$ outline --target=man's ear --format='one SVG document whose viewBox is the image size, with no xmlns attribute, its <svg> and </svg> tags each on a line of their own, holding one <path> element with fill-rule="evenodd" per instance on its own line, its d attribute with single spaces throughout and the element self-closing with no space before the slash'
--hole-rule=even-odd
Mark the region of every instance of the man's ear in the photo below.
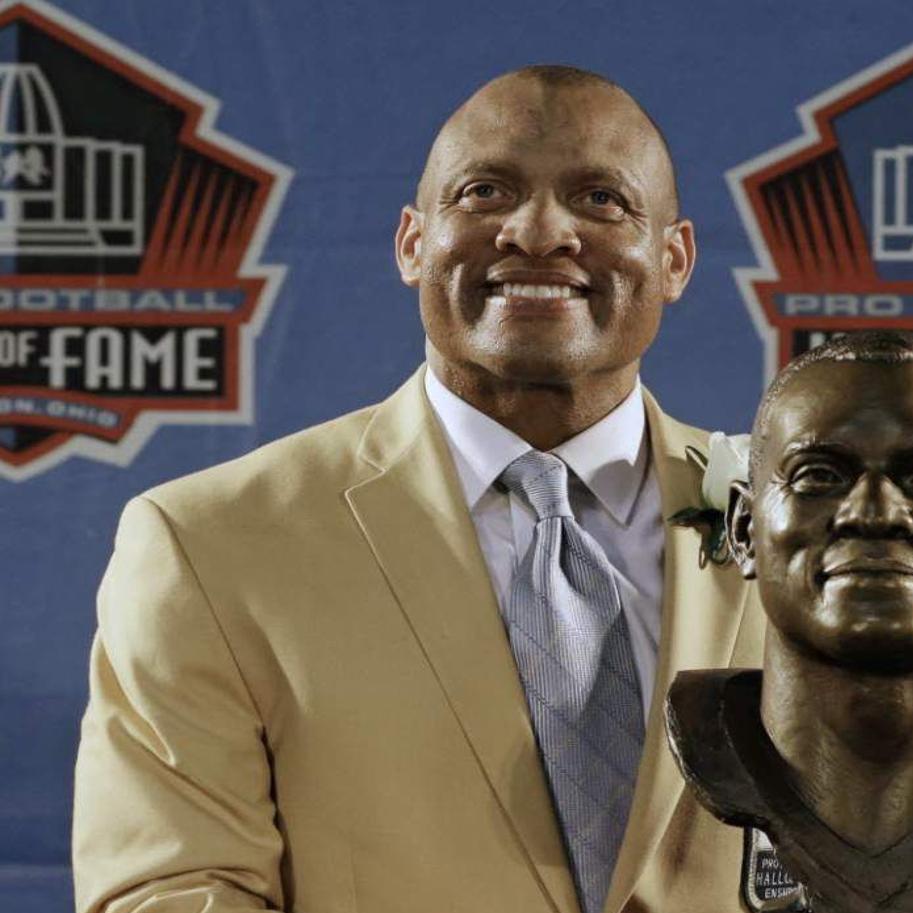
<svg viewBox="0 0 913 913">
<path fill-rule="evenodd" d="M 746 484 L 740 481 L 734 481 L 731 486 L 728 505 L 725 518 L 727 542 L 731 553 L 745 579 L 754 579 L 756 575 L 756 566 L 753 536 L 752 499 L 751 491 Z"/>
<path fill-rule="evenodd" d="M 686 218 L 675 222 L 665 228 L 665 247 L 663 261 L 663 283 L 664 299 L 666 303 L 671 303 L 679 299 L 687 285 L 694 267 L 696 256 L 696 244 L 693 223 Z"/>
<path fill-rule="evenodd" d="M 408 205 L 403 207 L 400 221 L 395 238 L 395 246 L 396 258 L 402 281 L 408 286 L 414 288 L 418 287 L 421 274 L 421 257 L 424 214 L 420 211 Z"/>
</svg>

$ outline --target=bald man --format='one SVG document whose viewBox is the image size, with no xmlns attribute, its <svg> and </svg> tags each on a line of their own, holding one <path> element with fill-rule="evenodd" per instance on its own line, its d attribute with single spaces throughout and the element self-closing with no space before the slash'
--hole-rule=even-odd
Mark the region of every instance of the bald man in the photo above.
<svg viewBox="0 0 913 913">
<path fill-rule="evenodd" d="M 761 613 L 736 572 L 699 564 L 699 535 L 663 520 L 700 500 L 700 474 L 686 460 L 686 446 L 707 452 L 706 435 L 665 417 L 638 381 L 639 360 L 657 332 L 663 307 L 683 294 L 695 260 L 693 227 L 679 216 L 672 162 L 658 129 L 627 93 L 601 77 L 564 67 L 533 67 L 498 78 L 478 91 L 449 119 L 433 145 L 414 205 L 404 207 L 395 252 L 404 283 L 418 290 L 428 362 L 387 401 L 267 446 L 245 458 L 154 489 L 127 505 L 99 600 L 99 628 L 91 660 L 91 690 L 76 775 L 74 860 L 79 913 L 250 913 L 264 908 L 305 913 L 682 913 L 738 910 L 743 842 L 686 796 L 662 732 L 662 697 L 679 668 L 759 665 Z M 545 464 L 555 510 L 535 502 L 544 475 L 518 473 Z M 530 597 L 528 573 L 549 564 L 544 595 Z M 565 570 L 571 551 L 583 560 L 584 571 Z"/>
</svg>

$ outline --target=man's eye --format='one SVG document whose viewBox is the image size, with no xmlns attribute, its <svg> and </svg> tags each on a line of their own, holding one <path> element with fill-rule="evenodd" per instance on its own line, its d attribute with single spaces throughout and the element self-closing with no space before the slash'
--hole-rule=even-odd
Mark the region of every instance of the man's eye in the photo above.
<svg viewBox="0 0 913 913">
<path fill-rule="evenodd" d="M 490 198 L 496 194 L 496 188 L 491 184 L 478 184 L 467 189 L 468 194 L 481 198 Z"/>
<path fill-rule="evenodd" d="M 625 217 L 625 207 L 611 191 L 601 188 L 597 188 L 587 192 L 584 196 L 584 202 L 590 209 L 598 211 L 601 217 L 616 221 Z"/>
<path fill-rule="evenodd" d="M 496 205 L 506 198 L 505 191 L 496 184 L 488 182 L 476 182 L 465 187 L 460 194 L 460 203 L 467 208 L 488 207 Z"/>
</svg>

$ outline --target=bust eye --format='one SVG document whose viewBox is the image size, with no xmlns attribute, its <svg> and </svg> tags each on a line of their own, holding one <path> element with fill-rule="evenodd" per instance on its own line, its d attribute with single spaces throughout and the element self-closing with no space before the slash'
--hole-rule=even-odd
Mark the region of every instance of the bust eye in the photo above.
<svg viewBox="0 0 913 913">
<path fill-rule="evenodd" d="M 825 464 L 807 464 L 797 468 L 789 477 L 789 483 L 793 490 L 801 494 L 826 494 L 844 485 L 847 480 L 844 474 L 836 467 Z"/>
</svg>

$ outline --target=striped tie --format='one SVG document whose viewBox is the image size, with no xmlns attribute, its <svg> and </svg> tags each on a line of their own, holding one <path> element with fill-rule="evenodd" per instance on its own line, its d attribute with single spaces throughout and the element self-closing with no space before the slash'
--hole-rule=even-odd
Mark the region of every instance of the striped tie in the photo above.
<svg viewBox="0 0 913 913">
<path fill-rule="evenodd" d="M 567 466 L 554 455 L 531 450 L 510 464 L 499 481 L 533 509 L 537 517 L 532 543 L 514 575 L 505 614 L 510 640 L 524 688 L 584 913 L 602 913 L 628 817 L 644 736 L 642 703 L 629 634 L 614 573 L 601 547 L 574 520 L 567 494 Z"/>
</svg>

